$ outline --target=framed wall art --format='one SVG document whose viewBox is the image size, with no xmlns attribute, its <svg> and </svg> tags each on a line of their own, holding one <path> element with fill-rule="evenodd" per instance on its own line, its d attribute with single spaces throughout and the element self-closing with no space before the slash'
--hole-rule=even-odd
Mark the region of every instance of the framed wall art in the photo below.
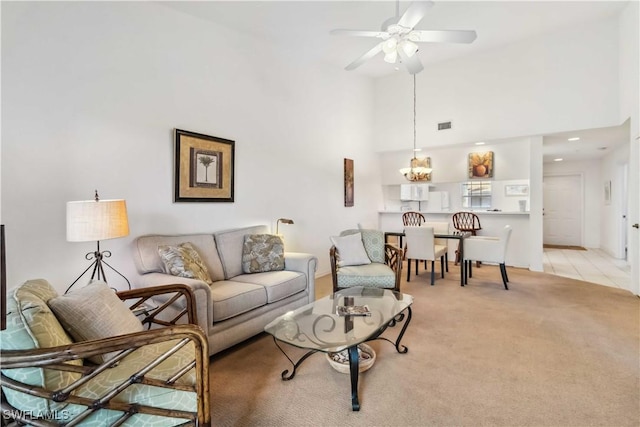
<svg viewBox="0 0 640 427">
<path fill-rule="evenodd" d="M 514 185 L 508 184 L 510 185 L 505 185 L 505 196 L 528 196 L 529 194 L 529 186 L 525 184 L 518 184 Z"/>
<path fill-rule="evenodd" d="M 604 184 L 604 203 L 608 205 L 611 203 L 611 181 L 605 181 Z"/>
<path fill-rule="evenodd" d="M 493 161 L 493 154 L 492 150 L 487 152 L 477 152 L 469 154 L 468 165 L 468 173 L 469 178 L 492 178 L 494 166 Z"/>
<path fill-rule="evenodd" d="M 344 158 L 344 207 L 354 207 L 354 164 L 352 159 Z"/>
<path fill-rule="evenodd" d="M 175 155 L 174 202 L 234 202 L 234 151 L 235 145 L 234 141 L 187 131 L 175 129 Z"/>
</svg>

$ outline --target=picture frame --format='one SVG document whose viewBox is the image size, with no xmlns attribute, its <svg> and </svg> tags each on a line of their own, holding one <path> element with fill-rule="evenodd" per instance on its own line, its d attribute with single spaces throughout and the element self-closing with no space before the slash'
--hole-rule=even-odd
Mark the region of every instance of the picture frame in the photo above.
<svg viewBox="0 0 640 427">
<path fill-rule="evenodd" d="M 234 161 L 235 141 L 183 130 L 175 128 L 175 153 L 174 202 L 234 202 Z"/>
<path fill-rule="evenodd" d="M 607 206 L 611 203 L 611 182 L 612 181 L 608 180 L 604 182 L 604 201 Z"/>
<path fill-rule="evenodd" d="M 515 184 L 511 185 L 505 185 L 505 196 L 529 196 L 529 185 L 525 184 Z"/>
<path fill-rule="evenodd" d="M 354 163 L 352 159 L 344 158 L 344 207 L 354 207 Z"/>
<path fill-rule="evenodd" d="M 468 176 L 472 179 L 481 179 L 492 178 L 494 174 L 494 160 L 493 151 L 488 151 L 486 152 L 474 152 L 469 154 L 468 159 Z"/>
</svg>

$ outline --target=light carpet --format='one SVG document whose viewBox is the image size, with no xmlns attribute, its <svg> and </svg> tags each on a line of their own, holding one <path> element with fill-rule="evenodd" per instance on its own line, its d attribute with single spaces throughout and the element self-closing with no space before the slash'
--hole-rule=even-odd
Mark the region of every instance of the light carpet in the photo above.
<svg viewBox="0 0 640 427">
<path fill-rule="evenodd" d="M 282 381 L 279 374 L 292 366 L 276 347 L 270 335 L 261 335 L 227 351 L 213 356 L 211 365 L 212 423 L 218 426 L 635 426 L 640 426 L 640 299 L 626 291 L 526 270 L 509 268 L 510 290 L 504 291 L 497 266 L 486 265 L 473 270 L 474 276 L 467 287 L 459 287 L 459 269 L 451 264 L 449 274 L 430 287 L 428 273 L 422 272 L 407 284 L 403 277 L 402 291 L 414 296 L 413 318 L 402 342 L 410 351 L 400 355 L 391 344 L 380 340 L 369 343 L 378 352 L 375 366 L 360 375 L 359 392 L 361 411 L 351 411 L 349 376 L 332 370 L 322 353 L 314 354 L 303 363 L 292 381 Z M 318 293 L 325 295 L 330 287 L 329 276 L 318 279 Z M 295 360 L 305 352 L 288 347 Z M 397 327 L 386 330 L 385 335 L 395 338 Z"/>
</svg>

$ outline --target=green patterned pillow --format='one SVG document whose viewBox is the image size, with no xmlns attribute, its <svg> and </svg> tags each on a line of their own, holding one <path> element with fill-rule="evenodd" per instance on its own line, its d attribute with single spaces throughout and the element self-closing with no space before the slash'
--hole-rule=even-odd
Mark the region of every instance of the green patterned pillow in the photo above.
<svg viewBox="0 0 640 427">
<path fill-rule="evenodd" d="M 379 230 L 367 229 L 361 229 L 362 239 L 367 254 L 371 261 L 377 263 L 385 263 L 385 251 L 384 232 Z"/>
<path fill-rule="evenodd" d="M 273 271 L 284 270 L 284 247 L 282 239 L 279 236 L 267 234 L 254 234 L 245 236 L 244 240 L 242 260 L 243 273 L 253 273 Z"/>
<path fill-rule="evenodd" d="M 158 247 L 158 252 L 167 272 L 172 275 L 182 277 L 200 280 L 210 285 L 212 284 L 212 280 L 205 265 L 197 251 L 191 243 L 187 242 L 175 246 L 162 245 Z"/>
<path fill-rule="evenodd" d="M 28 281 L 8 292 L 7 297 L 7 328 L 0 332 L 0 349 L 5 350 L 22 350 L 53 347 L 71 344 L 72 341 L 47 305 L 47 301 L 57 296 L 56 292 L 47 281 L 40 279 Z M 69 385 L 80 378 L 80 373 L 67 372 L 31 367 L 33 368 L 7 369 L 2 371 L 5 376 L 34 386 L 45 386 L 49 389 L 59 390 Z M 66 407 L 66 403 L 59 403 L 13 391 L 3 387 L 8 402 L 19 410 L 31 410 L 35 412 L 48 412 L 52 410 L 59 410 Z M 67 363 L 74 365 L 82 365 L 81 359 Z"/>
</svg>

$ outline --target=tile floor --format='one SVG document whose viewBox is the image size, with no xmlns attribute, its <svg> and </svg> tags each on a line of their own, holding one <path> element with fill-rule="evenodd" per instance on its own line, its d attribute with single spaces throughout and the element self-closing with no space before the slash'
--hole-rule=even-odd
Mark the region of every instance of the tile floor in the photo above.
<svg viewBox="0 0 640 427">
<path fill-rule="evenodd" d="M 612 287 L 626 289 L 630 289 L 630 267 L 626 261 L 613 258 L 600 249 L 589 249 L 585 251 L 579 250 L 558 249 L 544 248 L 543 263 L 544 271 L 548 273 Z"/>
</svg>

